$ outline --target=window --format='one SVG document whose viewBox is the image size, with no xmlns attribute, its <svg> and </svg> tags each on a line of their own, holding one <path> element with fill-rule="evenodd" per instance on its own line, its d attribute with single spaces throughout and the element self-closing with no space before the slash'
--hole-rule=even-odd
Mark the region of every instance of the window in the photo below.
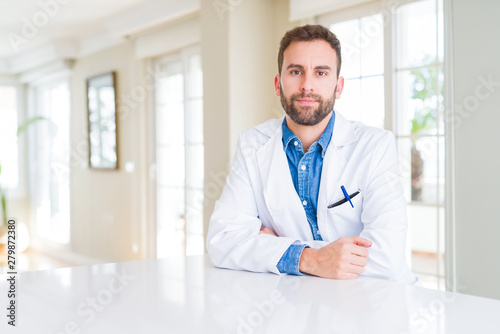
<svg viewBox="0 0 500 334">
<path fill-rule="evenodd" d="M 157 61 L 156 72 L 157 79 L 156 96 L 156 175 L 157 257 L 203 254 L 204 250 L 203 223 L 203 194 L 204 164 L 202 82 L 201 57 L 197 48 L 185 50 L 181 53 L 163 58 Z"/>
<path fill-rule="evenodd" d="M 31 172 L 32 210 L 36 224 L 34 230 L 36 239 L 63 244 L 68 244 L 70 240 L 70 190 L 69 186 L 70 120 L 70 96 L 68 83 L 65 81 L 32 87 L 32 99 L 33 105 L 32 116 L 42 116 L 48 120 L 37 124 L 33 130 L 34 135 L 31 142 Z"/>
<path fill-rule="evenodd" d="M 444 161 L 443 44 L 442 0 L 416 0 L 394 7 L 384 8 L 382 4 L 370 4 L 323 16 L 318 18 L 318 22 L 329 27 L 341 40 L 343 62 L 341 74 L 346 79 L 345 90 L 334 108 L 350 119 L 361 121 L 368 125 L 384 127 L 394 132 L 398 146 L 403 186 L 408 203 L 409 225 L 408 242 L 411 249 L 411 268 L 427 287 L 444 289 Z"/>
<path fill-rule="evenodd" d="M 395 133 L 397 139 L 405 192 L 409 203 L 408 207 L 413 271 L 429 286 L 444 289 L 444 220 L 445 216 L 444 179 L 444 168 L 445 154 L 444 150 L 443 57 L 443 33 L 441 0 L 423 0 L 399 6 L 396 11 L 396 60 L 395 69 L 396 97 Z"/>
<path fill-rule="evenodd" d="M 384 127 L 384 74 L 383 29 L 382 15 L 377 14 L 330 25 L 330 30 L 334 32 L 342 43 L 342 63 L 340 75 L 345 78 L 345 89 L 341 98 L 336 103 L 335 110 L 349 119 L 360 121 L 368 125 L 379 127 Z"/>
<path fill-rule="evenodd" d="M 14 189 L 18 188 L 19 178 L 19 149 L 17 141 L 18 115 L 17 98 L 17 88 L 12 86 L 0 86 L 0 119 L 2 120 L 0 123 L 0 162 L 1 166 L 0 179 L 0 184 L 3 190 Z"/>
</svg>

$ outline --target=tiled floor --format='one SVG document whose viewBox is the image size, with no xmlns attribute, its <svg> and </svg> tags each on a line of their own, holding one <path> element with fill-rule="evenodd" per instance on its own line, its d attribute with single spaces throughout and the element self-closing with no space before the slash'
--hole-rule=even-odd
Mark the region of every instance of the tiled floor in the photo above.
<svg viewBox="0 0 500 334">
<path fill-rule="evenodd" d="M 445 285 L 444 274 L 445 266 L 444 257 L 443 255 L 438 263 L 437 255 L 432 253 L 418 252 L 413 251 L 412 254 L 412 268 L 416 276 L 418 276 L 422 282 L 422 285 L 427 288 L 445 290 Z M 439 269 L 439 277 L 436 277 Z"/>
</svg>

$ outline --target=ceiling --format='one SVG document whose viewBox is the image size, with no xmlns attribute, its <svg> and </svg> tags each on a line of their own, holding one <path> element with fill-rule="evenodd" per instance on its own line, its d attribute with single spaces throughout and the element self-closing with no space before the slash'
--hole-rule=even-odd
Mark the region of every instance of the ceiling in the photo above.
<svg viewBox="0 0 500 334">
<path fill-rule="evenodd" d="M 200 7 L 200 0 L 16 0 L 0 0 L 0 73 L 18 73 L 33 67 L 37 63 L 51 58 L 77 58 L 124 41 L 126 37 L 152 27 L 198 11 Z"/>
</svg>

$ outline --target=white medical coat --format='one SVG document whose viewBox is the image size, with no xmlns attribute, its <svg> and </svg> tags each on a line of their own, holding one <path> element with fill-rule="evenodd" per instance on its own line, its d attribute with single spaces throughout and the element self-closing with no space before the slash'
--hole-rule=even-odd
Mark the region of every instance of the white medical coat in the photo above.
<svg viewBox="0 0 500 334">
<path fill-rule="evenodd" d="M 332 137 L 324 157 L 317 206 L 317 223 L 323 241 L 314 241 L 302 202 L 294 187 L 282 141 L 282 126 L 283 118 L 270 120 L 241 134 L 226 185 L 220 198 L 216 203 L 210 222 L 207 238 L 207 249 L 213 263 L 218 267 L 280 274 L 276 265 L 288 247 L 294 243 L 304 243 L 314 248 L 320 248 L 342 237 L 358 236 L 372 241 L 367 264 L 362 275 L 413 284 L 417 280 L 410 271 L 406 263 L 405 250 L 407 223 L 406 203 L 401 185 L 396 146 L 393 134 L 385 130 L 367 126 L 359 122 L 347 120 L 337 112 Z M 343 199 L 342 184 L 349 194 L 359 191 L 358 195 L 352 198 L 353 208 L 348 202 L 330 209 L 328 205 Z M 258 233 L 262 227 L 267 227 L 274 231 L 278 237 Z"/>
</svg>

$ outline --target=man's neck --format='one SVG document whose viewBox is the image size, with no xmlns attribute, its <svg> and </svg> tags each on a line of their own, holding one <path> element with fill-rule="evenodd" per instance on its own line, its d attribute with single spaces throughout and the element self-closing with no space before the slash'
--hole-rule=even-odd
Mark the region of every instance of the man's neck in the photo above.
<svg viewBox="0 0 500 334">
<path fill-rule="evenodd" d="M 287 126 L 299 139 L 301 141 L 303 148 L 305 154 L 311 145 L 321 137 L 327 126 L 332 116 L 332 111 L 330 114 L 324 118 L 321 122 L 315 125 L 311 126 L 300 125 L 296 123 L 287 116 L 286 118 Z"/>
</svg>

